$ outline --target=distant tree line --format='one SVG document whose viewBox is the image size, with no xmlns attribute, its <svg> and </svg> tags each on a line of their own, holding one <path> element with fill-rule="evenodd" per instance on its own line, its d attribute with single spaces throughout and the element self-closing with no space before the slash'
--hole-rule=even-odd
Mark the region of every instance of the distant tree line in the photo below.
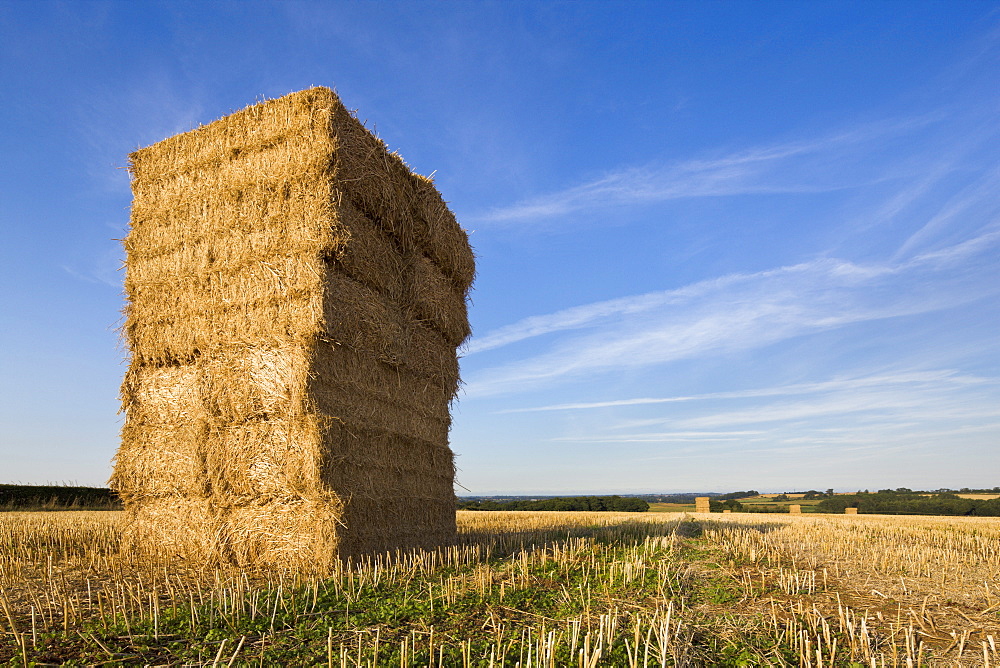
<svg viewBox="0 0 1000 668">
<path fill-rule="evenodd" d="M 833 489 L 829 489 L 824 492 L 816 490 L 810 490 L 803 492 L 788 492 L 776 495 L 772 500 L 778 502 L 784 502 L 798 499 L 801 500 L 811 500 L 827 498 L 833 498 L 835 494 Z"/>
<path fill-rule="evenodd" d="M 746 498 L 755 497 L 759 495 L 759 492 L 755 490 L 749 490 L 745 491 L 738 491 L 724 494 L 712 495 L 714 501 L 725 501 Z"/>
<path fill-rule="evenodd" d="M 829 498 L 833 498 L 835 494 L 833 489 L 827 489 L 824 493 L 816 490 L 809 490 L 805 492 L 800 492 L 804 495 L 800 498 L 803 500 L 808 500 Z"/>
<path fill-rule="evenodd" d="M 916 514 L 958 516 L 1000 516 L 1000 499 L 964 499 L 951 492 L 944 492 L 931 494 L 916 492 L 907 488 L 899 488 L 895 490 L 886 489 L 873 493 L 866 491 L 851 495 L 840 495 L 820 501 L 817 505 L 817 511 L 825 513 L 843 513 L 846 507 L 856 507 L 861 514 Z M 990 489 L 981 493 L 991 493 Z"/>
<path fill-rule="evenodd" d="M 954 490 L 946 488 L 932 490 L 937 493 L 958 493 L 967 494 L 971 493 L 976 494 L 1000 494 L 1000 485 L 999 487 L 978 489 L 962 488 L 958 490 Z"/>
<path fill-rule="evenodd" d="M 616 495 L 610 496 L 555 497 L 542 499 L 521 499 L 505 501 L 487 500 L 458 500 L 457 507 L 461 510 L 496 510 L 553 511 L 605 511 L 628 512 L 645 512 L 649 510 L 649 505 L 644 499 L 633 497 L 621 497 Z"/>
<path fill-rule="evenodd" d="M 74 486 L 59 486 L 53 485 L 43 486 L 0 484 L 0 510 L 60 510 L 69 509 L 92 510 L 112 510 L 121 508 L 120 501 L 110 489 Z"/>
<path fill-rule="evenodd" d="M 749 490 L 747 491 L 740 491 L 722 494 L 718 493 L 695 493 L 673 494 L 657 494 L 635 495 L 635 497 L 651 503 L 691 504 L 695 503 L 695 497 L 707 496 L 714 500 L 723 501 L 733 499 L 737 499 L 757 496 L 760 494 L 755 490 Z"/>
<path fill-rule="evenodd" d="M 720 512 L 724 510 L 730 510 L 733 512 L 742 512 L 745 506 L 732 498 L 726 498 L 722 500 L 718 497 L 710 500 L 710 512 Z"/>
<path fill-rule="evenodd" d="M 645 495 L 638 495 L 635 497 L 650 503 L 692 504 L 695 503 L 695 496 L 708 496 L 708 494 L 647 494 Z"/>
</svg>

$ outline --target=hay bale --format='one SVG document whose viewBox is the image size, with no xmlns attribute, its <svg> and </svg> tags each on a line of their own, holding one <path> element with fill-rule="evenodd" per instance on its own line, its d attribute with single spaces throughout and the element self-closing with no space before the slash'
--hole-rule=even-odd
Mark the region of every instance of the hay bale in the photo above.
<svg viewBox="0 0 1000 668">
<path fill-rule="evenodd" d="M 695 497 L 696 513 L 711 513 L 710 504 L 710 497 L 704 496 L 702 497 Z"/>
<path fill-rule="evenodd" d="M 789 504 L 789 514 L 802 514 L 801 505 L 799 504 Z"/>
<path fill-rule="evenodd" d="M 466 236 L 431 181 L 415 174 L 361 125 L 328 88 L 314 88 L 263 103 L 131 154 L 133 200 L 126 246 L 126 317 L 123 332 L 131 356 L 121 393 L 126 418 L 111 484 L 125 501 L 137 545 L 154 545 L 183 557 L 241 563 L 325 567 L 335 556 L 349 558 L 381 551 L 438 545 L 454 537 L 453 455 L 448 445 L 449 407 L 459 383 L 456 349 L 470 335 L 465 302 L 474 274 L 474 259 Z"/>
<path fill-rule="evenodd" d="M 845 510 L 845 514 L 856 515 L 858 514 L 858 508 L 856 507 L 846 507 Z"/>
</svg>

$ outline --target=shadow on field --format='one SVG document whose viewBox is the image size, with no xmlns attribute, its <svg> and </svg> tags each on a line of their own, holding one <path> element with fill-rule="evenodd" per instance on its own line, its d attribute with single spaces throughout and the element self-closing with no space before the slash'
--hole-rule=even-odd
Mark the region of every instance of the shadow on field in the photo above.
<svg viewBox="0 0 1000 668">
<path fill-rule="evenodd" d="M 484 555 L 499 557 L 508 556 L 524 550 L 556 545 L 575 540 L 589 540 L 599 544 L 622 546 L 637 545 L 651 538 L 695 539 L 701 537 L 707 528 L 714 528 L 724 525 L 727 531 L 738 533 L 769 533 L 785 526 L 779 522 L 758 522 L 750 523 L 724 522 L 683 516 L 671 521 L 650 521 L 644 517 L 629 519 L 603 524 L 597 522 L 557 524 L 523 528 L 510 521 L 493 526 L 460 528 L 455 545 L 482 550 Z"/>
</svg>

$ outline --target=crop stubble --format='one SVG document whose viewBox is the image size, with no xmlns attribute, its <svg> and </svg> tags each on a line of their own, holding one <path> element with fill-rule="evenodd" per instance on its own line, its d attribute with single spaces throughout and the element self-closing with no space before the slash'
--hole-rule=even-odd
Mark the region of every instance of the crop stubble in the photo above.
<svg viewBox="0 0 1000 668">
<path fill-rule="evenodd" d="M 121 512 L 0 513 L 1 660 L 169 662 L 255 664 L 292 658 L 342 665 L 622 665 L 802 665 L 995 665 L 999 658 L 1000 521 L 989 518 L 948 518 L 755 515 L 698 516 L 661 514 L 485 512 L 458 513 L 459 539 L 453 546 L 338 566 L 332 574 L 320 576 L 298 571 L 184 566 L 166 554 L 134 553 L 122 539 Z"/>
</svg>

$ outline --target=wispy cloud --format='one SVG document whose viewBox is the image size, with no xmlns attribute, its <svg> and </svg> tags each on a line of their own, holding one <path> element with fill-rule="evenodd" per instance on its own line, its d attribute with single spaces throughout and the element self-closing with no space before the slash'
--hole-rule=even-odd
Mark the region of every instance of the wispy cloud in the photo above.
<svg viewBox="0 0 1000 668">
<path fill-rule="evenodd" d="M 878 424 L 900 419 L 909 424 L 918 416 L 920 422 L 961 419 L 966 420 L 988 418 L 993 419 L 1000 418 L 1000 406 L 993 403 L 984 404 L 981 396 L 977 402 L 970 402 L 968 397 L 957 393 L 945 393 L 942 388 L 906 389 L 895 388 L 891 389 L 874 388 L 866 391 L 834 393 L 823 397 L 791 402 L 780 402 L 668 421 L 682 428 L 699 429 L 717 429 L 727 427 L 808 421 L 813 422 L 835 416 L 870 414 Z M 859 431 L 864 422 L 862 416 L 853 418 Z"/>
<path fill-rule="evenodd" d="M 84 153 L 88 168 L 96 183 L 108 191 L 126 193 L 130 190 L 127 170 L 128 154 L 137 149 L 198 126 L 199 122 L 209 122 L 215 118 L 205 118 L 205 110 L 199 99 L 188 89 L 183 89 L 163 72 L 151 72 L 139 82 L 120 84 L 113 88 L 108 86 L 93 91 L 87 102 L 76 105 L 76 130 L 81 142 L 80 150 Z"/>
<path fill-rule="evenodd" d="M 738 292 L 752 284 L 788 281 L 793 276 L 822 273 L 838 277 L 843 281 L 849 283 L 891 271 L 883 267 L 869 267 L 823 259 L 808 263 L 750 274 L 735 274 L 696 283 L 674 290 L 656 292 L 593 303 L 539 316 L 533 316 L 495 330 L 472 340 L 465 349 L 466 356 L 555 332 L 586 328 L 611 319 L 645 313 L 674 305 L 688 304 L 733 290 Z"/>
<path fill-rule="evenodd" d="M 78 257 L 74 262 L 61 265 L 62 270 L 76 279 L 89 283 L 100 284 L 121 290 L 123 278 L 122 270 L 124 259 L 124 250 L 118 239 L 125 237 L 126 231 L 119 226 L 109 224 L 105 226 L 109 236 L 113 233 L 116 238 L 108 238 L 101 244 L 101 248 L 90 255 Z"/>
<path fill-rule="evenodd" d="M 586 329 L 568 336 L 559 337 L 549 351 L 505 364 L 472 372 L 467 397 L 501 394 L 602 370 L 636 368 L 717 353 L 757 348 L 804 334 L 837 328 L 848 324 L 932 312 L 1000 293 L 1000 283 L 963 270 L 967 262 L 987 252 L 993 252 L 1000 239 L 1000 232 L 991 232 L 898 264 L 861 264 L 826 258 L 759 273 L 733 275 L 673 290 L 596 303 L 527 319 L 489 333 L 469 346 L 469 355 L 547 334 Z"/>
<path fill-rule="evenodd" d="M 684 290 L 668 292 L 660 292 L 611 300 L 565 309 L 553 314 L 529 317 L 511 325 L 505 326 L 470 341 L 463 350 L 466 356 L 479 352 L 501 347 L 527 339 L 555 332 L 583 328 L 603 319 L 615 316 L 642 312 L 669 302 L 671 298 L 683 296 Z"/>
<path fill-rule="evenodd" d="M 600 428 L 589 428 L 584 433 L 560 435 L 549 440 L 559 442 L 601 445 L 662 445 L 670 448 L 653 458 L 683 458 L 690 455 L 704 456 L 713 449 L 730 449 L 738 442 L 741 455 L 766 453 L 803 454 L 806 450 L 833 452 L 852 456 L 875 451 L 883 456 L 894 447 L 905 447 L 911 454 L 928 445 L 952 438 L 971 439 L 989 437 L 1000 424 L 1000 404 L 997 400 L 1000 378 L 971 377 L 945 370 L 870 376 L 731 393 L 715 393 L 688 398 L 695 403 L 651 418 L 614 421 Z M 732 402 L 733 406 L 720 409 L 720 400 Z M 641 408 L 654 410 L 657 406 L 646 404 Z"/>
<path fill-rule="evenodd" d="M 835 379 L 821 382 L 803 383 L 739 391 L 717 392 L 696 395 L 653 398 L 639 398 L 594 402 L 567 403 L 525 408 L 502 410 L 497 413 L 513 413 L 600 409 L 713 400 L 746 399 L 802 395 L 839 391 L 856 391 L 864 388 L 916 384 L 932 384 L 937 387 L 944 385 L 953 387 L 979 385 L 998 382 L 993 379 L 964 375 L 952 370 L 918 371 L 894 374 Z"/>
<path fill-rule="evenodd" d="M 764 435 L 765 431 L 747 431 L 679 431 L 648 433 L 640 433 L 625 435 L 609 435 L 567 436 L 552 438 L 553 441 L 616 443 L 657 443 L 680 442 L 729 442 L 736 441 L 745 442 L 750 437 Z"/>
<path fill-rule="evenodd" d="M 869 160 L 873 143 L 886 141 L 938 120 L 937 114 L 917 118 L 880 122 L 803 141 L 793 141 L 735 151 L 715 156 L 679 161 L 664 165 L 650 164 L 619 169 L 578 185 L 463 218 L 471 223 L 512 223 L 567 215 L 581 210 L 689 198 L 758 194 L 830 192 L 898 177 L 909 173 L 909 167 L 902 171 L 884 166 L 874 169 Z"/>
<path fill-rule="evenodd" d="M 995 228 L 1000 220 L 1000 166 L 988 171 L 946 201 L 935 214 L 906 239 L 894 255 L 894 259 L 906 257 L 935 237 L 944 233 L 955 225 L 957 220 L 963 228 L 972 225 L 984 229 Z"/>
</svg>

